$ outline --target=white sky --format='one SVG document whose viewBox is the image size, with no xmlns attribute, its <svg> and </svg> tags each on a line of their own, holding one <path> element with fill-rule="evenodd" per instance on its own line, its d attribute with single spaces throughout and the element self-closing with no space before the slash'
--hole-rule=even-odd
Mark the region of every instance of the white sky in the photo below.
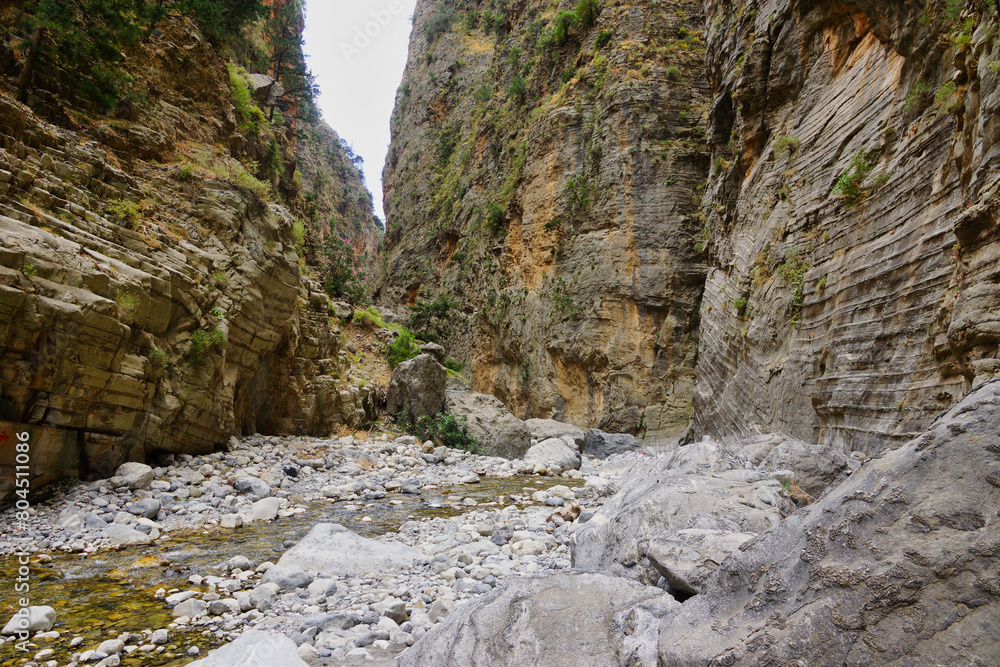
<svg viewBox="0 0 1000 667">
<path fill-rule="evenodd" d="M 406 63 L 412 16 L 416 0 L 308 0 L 306 7 L 305 50 L 321 91 L 319 105 L 328 124 L 363 157 L 366 182 L 374 197 L 376 214 L 384 220 L 382 205 L 381 174 L 390 137 L 389 124 L 397 90 Z"/>
</svg>

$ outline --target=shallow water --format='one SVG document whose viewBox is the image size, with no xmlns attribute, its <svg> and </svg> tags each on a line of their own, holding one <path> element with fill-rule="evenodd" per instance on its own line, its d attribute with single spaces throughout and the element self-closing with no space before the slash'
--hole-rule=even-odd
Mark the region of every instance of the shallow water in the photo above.
<svg viewBox="0 0 1000 667">
<path fill-rule="evenodd" d="M 223 576 L 217 566 L 235 555 L 244 555 L 256 564 L 269 560 L 274 561 L 318 522 L 339 523 L 364 536 L 373 537 L 396 531 L 406 520 L 455 516 L 475 509 L 500 508 L 512 503 L 509 496 L 528 493 L 560 484 L 573 487 L 582 485 L 582 481 L 531 477 L 483 478 L 479 484 L 425 490 L 418 497 L 392 493 L 381 500 L 344 502 L 318 501 L 304 505 L 308 511 L 269 523 L 254 523 L 236 531 L 198 532 L 159 540 L 156 544 L 91 554 L 52 555 L 52 562 L 31 564 L 31 605 L 52 605 L 58 618 L 53 629 L 63 635 L 57 640 L 38 640 L 28 654 L 16 650 L 11 643 L 1 646 L 0 667 L 25 664 L 40 650 L 51 647 L 60 666 L 69 662 L 71 653 L 87 650 L 124 632 L 138 632 L 166 627 L 173 619 L 170 611 L 153 595 L 158 588 L 191 590 L 188 579 L 193 574 Z M 200 626 L 187 630 L 170 630 L 171 641 L 163 652 L 124 657 L 121 665 L 181 666 L 198 658 L 185 655 L 189 647 L 198 646 L 202 653 L 223 642 Z M 4 623 L 15 613 L 18 595 L 11 584 L 0 586 L 0 617 Z M 0 576 L 4 582 L 13 582 L 18 563 L 14 556 L 1 556 Z M 463 507 L 453 497 L 476 499 L 478 507 Z M 68 642 L 77 635 L 86 641 L 70 650 Z"/>
</svg>

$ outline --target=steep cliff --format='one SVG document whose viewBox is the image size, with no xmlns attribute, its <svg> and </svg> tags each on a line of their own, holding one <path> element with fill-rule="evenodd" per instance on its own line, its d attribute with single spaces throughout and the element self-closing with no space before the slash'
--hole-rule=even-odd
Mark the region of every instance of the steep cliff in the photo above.
<svg viewBox="0 0 1000 667">
<path fill-rule="evenodd" d="M 329 299 L 312 280 L 300 252 L 307 229 L 328 226 L 329 217 L 339 216 L 339 232 L 361 246 L 376 247 L 379 233 L 364 182 L 333 132 L 319 121 L 278 107 L 268 120 L 249 95 L 267 109 L 269 89 L 262 98 L 254 83 L 263 80 L 226 63 L 190 19 L 171 16 L 156 31 L 126 48 L 123 69 L 133 91 L 105 114 L 55 65 L 38 70 L 22 104 L 15 88 L 0 93 L 0 415 L 4 432 L 25 429 L 33 433 L 33 490 L 62 475 L 109 474 L 124 460 L 141 460 L 158 452 L 207 452 L 224 445 L 233 434 L 328 434 L 342 424 L 363 425 L 375 416 L 371 392 L 349 381 L 350 362 L 329 314 Z M 14 475 L 3 474 L 0 497 L 6 496 Z M 24 66 L 11 58 L 13 72 Z M 302 162 L 305 179 L 295 172 Z"/>
<path fill-rule="evenodd" d="M 701 10 L 697 2 L 633 0 L 611 3 L 577 2 L 420 0 L 417 7 L 407 66 L 392 123 L 393 137 L 384 174 L 387 229 L 382 298 L 386 303 L 455 302 L 447 318 L 452 356 L 468 362 L 476 389 L 497 395 L 520 416 L 552 417 L 611 430 L 662 433 L 684 430 L 693 388 L 700 297 L 706 270 L 699 252 L 698 202 L 710 165 L 704 142 L 710 94 L 704 78 Z"/>
<path fill-rule="evenodd" d="M 869 451 L 914 437 L 941 411 L 997 370 L 998 265 L 997 260 L 998 57 L 996 15 L 992 7 L 963 12 L 963 3 L 784 2 L 708 3 L 708 75 L 715 93 L 709 138 L 716 165 L 705 194 L 710 268 L 703 303 L 697 386 L 693 402 L 695 430 L 723 435 L 779 431 L 838 448 Z"/>
</svg>

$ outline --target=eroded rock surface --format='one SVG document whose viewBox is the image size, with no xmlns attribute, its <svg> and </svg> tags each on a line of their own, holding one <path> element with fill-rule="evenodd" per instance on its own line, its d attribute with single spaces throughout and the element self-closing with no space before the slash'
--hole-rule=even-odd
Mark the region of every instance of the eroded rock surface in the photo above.
<svg viewBox="0 0 1000 667">
<path fill-rule="evenodd" d="M 511 459 L 522 458 L 531 445 L 531 433 L 526 424 L 511 413 L 500 400 L 490 395 L 459 389 L 449 389 L 446 393 L 445 406 L 446 410 L 466 419 L 466 423 L 470 434 L 475 437 L 482 453 L 491 456 L 500 456 Z"/>
</svg>

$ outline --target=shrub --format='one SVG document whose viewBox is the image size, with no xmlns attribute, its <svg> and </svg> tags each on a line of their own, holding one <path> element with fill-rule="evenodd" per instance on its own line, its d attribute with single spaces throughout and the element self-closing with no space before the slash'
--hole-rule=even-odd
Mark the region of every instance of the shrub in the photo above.
<svg viewBox="0 0 1000 667">
<path fill-rule="evenodd" d="M 575 12 L 568 10 L 562 10 L 557 14 L 553 30 L 553 38 L 557 46 L 563 46 L 568 40 L 570 31 L 577 23 L 577 17 Z"/>
<path fill-rule="evenodd" d="M 331 296 L 344 299 L 353 304 L 367 304 L 371 302 L 371 297 L 374 290 L 375 276 L 374 272 L 368 265 L 368 259 L 359 246 L 355 246 L 347 239 L 331 233 L 322 243 L 319 261 L 319 275 L 325 291 Z"/>
<path fill-rule="evenodd" d="M 948 81 L 937 89 L 934 97 L 936 105 L 942 110 L 951 113 L 956 112 L 961 99 L 957 96 L 957 84 L 952 81 Z"/>
<path fill-rule="evenodd" d="M 428 42 L 432 42 L 450 29 L 457 17 L 453 9 L 446 7 L 439 10 L 429 18 L 425 26 L 425 35 Z"/>
<path fill-rule="evenodd" d="M 596 24 L 599 11 L 599 0 L 578 0 L 575 13 L 576 20 L 584 30 L 588 30 Z"/>
<path fill-rule="evenodd" d="M 139 305 L 139 301 L 138 297 L 135 293 L 128 291 L 120 291 L 115 298 L 122 321 L 127 324 L 133 324 L 135 315 Z"/>
<path fill-rule="evenodd" d="M 803 303 L 804 297 L 805 274 L 811 269 L 800 256 L 797 250 L 792 249 L 786 252 L 784 264 L 779 268 L 779 273 L 792 288 L 793 292 L 793 296 L 792 301 L 795 306 L 799 306 Z"/>
<path fill-rule="evenodd" d="M 527 87 L 524 78 L 519 74 L 515 74 L 508 88 L 508 95 L 518 100 L 519 102 L 523 102 L 527 94 Z"/>
<path fill-rule="evenodd" d="M 185 164 L 180 166 L 177 172 L 177 176 L 178 180 L 184 181 L 188 181 L 193 179 L 195 175 L 195 167 L 191 164 Z"/>
<path fill-rule="evenodd" d="M 420 352 L 418 347 L 416 346 L 413 334 L 407 329 L 402 329 L 397 337 L 388 347 L 387 359 L 390 367 L 394 369 L 401 363 L 417 356 Z"/>
<path fill-rule="evenodd" d="M 303 255 L 306 236 L 306 231 L 304 223 L 300 221 L 293 222 L 292 230 L 293 242 L 297 252 L 300 256 Z M 297 177 L 299 172 L 296 172 Z"/>
<path fill-rule="evenodd" d="M 135 228 L 140 224 L 141 216 L 139 206 L 134 202 L 123 199 L 116 199 L 110 201 L 106 207 L 106 211 L 121 223 L 126 225 L 130 228 Z"/>
<path fill-rule="evenodd" d="M 464 368 L 464 365 L 449 357 L 445 360 L 444 365 L 446 369 L 456 374 L 461 373 Z"/>
<path fill-rule="evenodd" d="M 411 308 L 410 327 L 416 336 L 423 340 L 442 343 L 450 337 L 450 323 L 451 311 L 456 305 L 447 293 L 441 293 L 432 301 L 417 301 Z"/>
<path fill-rule="evenodd" d="M 476 91 L 474 98 L 476 102 L 480 103 L 484 103 L 489 101 L 492 97 L 492 92 L 491 88 L 485 85 L 481 85 Z"/>
<path fill-rule="evenodd" d="M 774 150 L 774 157 L 776 161 L 782 154 L 786 153 L 790 154 L 797 150 L 801 143 L 799 139 L 793 136 L 781 136 L 776 139 Z"/>
<path fill-rule="evenodd" d="M 431 441 L 451 448 L 462 449 L 470 452 L 477 453 L 479 449 L 477 440 L 469 434 L 466 418 L 449 412 L 444 412 L 431 416 L 422 416 L 418 418 L 415 424 L 411 424 L 402 414 L 397 417 L 397 422 L 407 431 L 422 441 Z"/>
<path fill-rule="evenodd" d="M 840 176 L 835 185 L 834 189 L 848 205 L 853 207 L 861 202 L 871 194 L 871 190 L 865 188 L 865 183 L 874 167 L 876 152 L 862 149 L 855 154 L 847 171 Z"/>
<path fill-rule="evenodd" d="M 745 309 L 748 303 L 746 298 L 741 297 L 734 300 L 733 305 L 738 313 L 742 313 Z"/>
<path fill-rule="evenodd" d="M 506 213 L 504 209 L 493 201 L 487 207 L 485 216 L 488 229 L 495 235 L 502 229 L 506 221 Z"/>
<path fill-rule="evenodd" d="M 147 358 L 153 366 L 162 368 L 168 366 L 168 356 L 162 351 L 154 349 L 149 352 Z"/>
<path fill-rule="evenodd" d="M 666 68 L 665 74 L 668 80 L 676 80 L 680 78 L 681 74 L 679 67 L 672 65 Z"/>
<path fill-rule="evenodd" d="M 219 289 L 225 287 L 228 283 L 228 279 L 225 273 L 221 271 L 216 271 L 211 274 L 210 278 L 210 282 L 214 288 Z"/>
<path fill-rule="evenodd" d="M 599 32 L 598 36 L 595 41 L 595 46 L 597 49 L 601 49 L 608 45 L 611 40 L 613 35 L 612 31 L 608 30 L 603 30 Z"/>
</svg>

